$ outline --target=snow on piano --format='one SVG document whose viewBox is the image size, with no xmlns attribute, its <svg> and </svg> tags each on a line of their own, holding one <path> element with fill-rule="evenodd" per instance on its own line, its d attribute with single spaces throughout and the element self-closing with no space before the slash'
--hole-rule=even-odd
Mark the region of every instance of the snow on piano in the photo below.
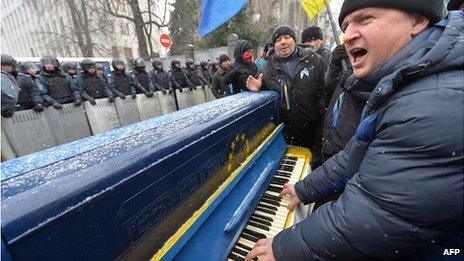
<svg viewBox="0 0 464 261">
<path fill-rule="evenodd" d="M 271 236 L 293 223 L 293 214 L 285 210 L 285 200 L 277 197 L 278 191 L 285 181 L 294 182 L 309 173 L 310 152 L 302 148 L 287 147 L 282 135 L 282 126 L 278 125 L 279 97 L 273 92 L 248 93 L 248 91 L 187 109 L 22 157 L 2 163 L 1 182 L 1 199 L 2 259 L 24 260 L 28 259 L 59 260 L 107 260 L 112 259 L 135 260 L 200 260 L 241 259 L 255 239 L 265 236 Z"/>
</svg>

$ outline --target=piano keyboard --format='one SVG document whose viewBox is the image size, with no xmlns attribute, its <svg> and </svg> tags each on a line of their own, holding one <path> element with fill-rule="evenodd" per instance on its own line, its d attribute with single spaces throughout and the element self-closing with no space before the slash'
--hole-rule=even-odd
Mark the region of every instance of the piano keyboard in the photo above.
<svg viewBox="0 0 464 261">
<path fill-rule="evenodd" d="M 284 229 L 293 225 L 292 214 L 286 207 L 290 201 L 290 197 L 286 196 L 282 198 L 279 195 L 285 183 L 289 183 L 294 184 L 302 178 L 303 176 L 306 159 L 305 157 L 296 157 L 288 155 L 283 158 L 276 173 L 270 182 L 265 192 L 262 196 L 257 206 L 228 256 L 228 260 L 244 260 L 245 257 L 259 239 L 266 238 L 272 238 Z"/>
</svg>

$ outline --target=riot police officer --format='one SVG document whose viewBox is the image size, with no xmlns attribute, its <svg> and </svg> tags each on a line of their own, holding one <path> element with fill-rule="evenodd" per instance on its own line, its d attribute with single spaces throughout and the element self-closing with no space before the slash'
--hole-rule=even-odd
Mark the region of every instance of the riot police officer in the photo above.
<svg viewBox="0 0 464 261">
<path fill-rule="evenodd" d="M 99 63 L 96 63 L 95 66 L 96 70 L 96 74 L 102 76 L 106 83 L 107 85 L 108 83 L 108 79 L 106 74 L 105 76 L 105 73 L 103 65 Z"/>
<path fill-rule="evenodd" d="M 109 76 L 109 86 L 111 91 L 122 99 L 125 99 L 125 95 L 131 95 L 134 100 L 136 97 L 136 91 L 137 83 L 134 77 L 127 73 L 126 74 L 125 68 L 124 61 L 120 59 L 114 59 L 112 62 L 113 71 Z"/>
<path fill-rule="evenodd" d="M 51 55 L 45 55 L 40 59 L 43 69 L 40 74 L 40 77 L 43 87 L 41 91 L 41 94 L 43 98 L 48 104 L 53 106 L 56 109 L 61 109 L 63 104 L 73 102 L 75 106 L 80 106 L 81 102 L 81 99 L 79 91 L 72 77 L 66 74 L 59 69 L 59 61 L 55 56 Z"/>
<path fill-rule="evenodd" d="M 69 75 L 74 78 L 77 76 L 77 67 L 76 63 L 72 62 L 66 62 L 62 64 L 63 71 Z"/>
<path fill-rule="evenodd" d="M 17 66 L 17 62 L 11 55 L 1 54 L 1 113 L 3 117 L 10 117 L 14 114 L 15 110 L 15 106 L 18 100 L 19 88 L 15 78 L 17 74 L 16 68 Z"/>
<path fill-rule="evenodd" d="M 37 112 L 40 112 L 44 110 L 44 101 L 40 94 L 41 84 L 38 76 L 36 75 L 38 70 L 36 64 L 32 62 L 25 62 L 20 64 L 20 72 L 18 75 L 18 82 L 20 89 L 18 97 L 18 102 L 16 106 L 16 110 L 25 110 L 32 109 Z"/>
<path fill-rule="evenodd" d="M 162 91 L 163 94 L 166 94 L 167 90 L 168 91 L 170 95 L 173 91 L 172 83 L 170 79 L 169 78 L 168 73 L 165 72 L 163 67 L 162 62 L 160 59 L 156 59 L 152 62 L 153 68 L 153 69 L 149 74 L 150 77 L 154 87 L 156 91 Z"/>
<path fill-rule="evenodd" d="M 203 90 L 206 84 L 199 75 L 199 71 L 197 70 L 193 60 L 192 59 L 188 59 L 186 62 L 186 74 L 190 82 L 194 85 L 193 89 L 196 89 L 197 86 L 202 86 Z"/>
<path fill-rule="evenodd" d="M 96 63 L 91 59 L 83 59 L 80 64 L 82 71 L 76 78 L 76 82 L 79 89 L 81 93 L 82 98 L 89 101 L 92 105 L 96 105 L 95 99 L 108 98 L 109 102 L 114 102 L 114 95 L 110 90 L 106 82 L 102 76 L 96 73 Z"/>
<path fill-rule="evenodd" d="M 193 91 L 194 86 L 190 81 L 187 76 L 185 72 L 181 67 L 180 62 L 178 59 L 174 59 L 171 63 L 171 68 L 169 71 L 169 76 L 172 82 L 173 86 L 181 92 L 182 92 L 182 88 L 188 88 Z"/>
<path fill-rule="evenodd" d="M 154 87 L 149 75 L 145 69 L 145 61 L 141 58 L 137 58 L 134 60 L 133 67 L 134 70 L 133 75 L 134 77 L 137 82 L 137 93 L 143 93 L 148 97 L 153 97 L 154 89 Z"/>
<path fill-rule="evenodd" d="M 203 81 L 209 85 L 213 84 L 212 83 L 213 74 L 210 69 L 209 66 L 208 62 L 206 60 L 202 60 L 200 63 L 200 70 Z"/>
</svg>

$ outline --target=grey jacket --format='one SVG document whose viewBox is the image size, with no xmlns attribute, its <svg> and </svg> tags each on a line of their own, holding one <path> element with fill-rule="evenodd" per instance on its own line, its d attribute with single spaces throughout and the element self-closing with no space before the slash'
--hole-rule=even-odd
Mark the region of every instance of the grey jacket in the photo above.
<svg viewBox="0 0 464 261">
<path fill-rule="evenodd" d="M 301 260 L 324 259 L 356 260 L 377 259 L 424 259 L 441 257 L 445 248 L 463 248 L 463 149 L 464 118 L 463 75 L 464 25 L 462 13 L 451 13 L 449 17 L 421 34 L 362 82 L 375 86 L 366 106 L 356 133 L 343 150 L 328 160 L 304 180 L 295 185 L 297 195 L 305 203 L 313 202 L 336 191 L 345 191 L 337 201 L 324 204 L 299 224 L 278 234 L 273 241 L 273 251 L 277 260 Z"/>
</svg>

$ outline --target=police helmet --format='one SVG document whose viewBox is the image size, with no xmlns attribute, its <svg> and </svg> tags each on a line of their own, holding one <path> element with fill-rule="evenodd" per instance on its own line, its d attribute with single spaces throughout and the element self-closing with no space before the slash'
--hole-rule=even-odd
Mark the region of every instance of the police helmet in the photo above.
<svg viewBox="0 0 464 261">
<path fill-rule="evenodd" d="M 136 58 L 134 61 L 133 65 L 134 69 L 144 69 L 145 67 L 145 63 L 144 59 L 140 58 Z"/>
<path fill-rule="evenodd" d="M 68 72 L 68 70 L 73 69 L 73 70 L 77 70 L 77 68 L 76 63 L 72 62 L 66 62 L 62 64 L 63 70 L 66 72 Z"/>
<path fill-rule="evenodd" d="M 44 66 L 47 64 L 52 64 L 56 69 L 59 65 L 59 62 L 55 55 L 45 55 L 40 59 L 40 63 Z"/>
<path fill-rule="evenodd" d="M 95 70 L 96 66 L 96 63 L 91 59 L 86 58 L 81 61 L 80 65 L 83 70 L 86 70 L 94 68 Z"/>
<path fill-rule="evenodd" d="M 120 59 L 115 59 L 112 61 L 112 65 L 113 69 L 117 70 L 115 69 L 117 69 L 116 66 L 119 65 L 123 65 L 124 67 L 124 61 Z"/>
<path fill-rule="evenodd" d="M 194 66 L 194 61 L 191 59 L 187 59 L 185 64 L 186 66 L 187 67 L 188 67 L 193 64 Z"/>
<path fill-rule="evenodd" d="M 171 66 L 174 67 L 175 67 L 175 64 L 179 64 L 180 67 L 180 60 L 176 59 L 173 59 L 171 62 Z"/>
<path fill-rule="evenodd" d="M 33 62 L 24 62 L 20 64 L 20 71 L 25 74 L 27 74 L 28 70 L 31 69 L 36 69 L 34 70 L 38 71 L 38 69 L 37 65 Z"/>
<path fill-rule="evenodd" d="M 1 64 L 2 66 L 7 65 L 9 65 L 13 67 L 14 68 L 18 67 L 17 66 L 17 63 L 15 59 L 10 55 L 6 54 L 1 54 Z"/>
<path fill-rule="evenodd" d="M 162 61 L 159 59 L 157 58 L 153 60 L 152 64 L 154 68 L 159 67 L 157 66 L 162 66 Z"/>
</svg>

